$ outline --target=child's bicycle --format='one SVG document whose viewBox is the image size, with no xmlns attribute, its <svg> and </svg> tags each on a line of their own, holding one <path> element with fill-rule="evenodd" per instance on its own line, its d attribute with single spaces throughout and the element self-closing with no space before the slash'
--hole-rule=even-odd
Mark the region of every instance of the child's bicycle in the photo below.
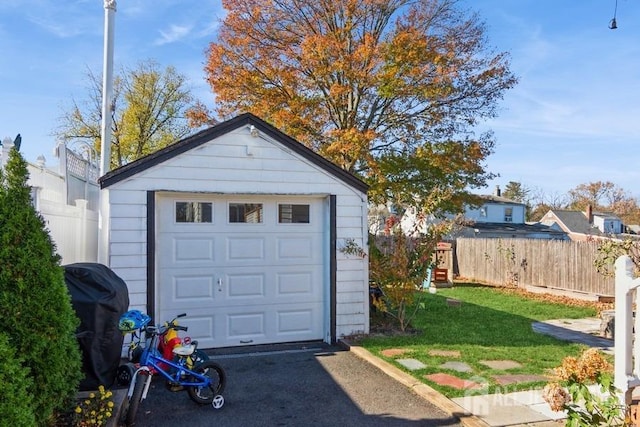
<svg viewBox="0 0 640 427">
<path fill-rule="evenodd" d="M 158 349 L 158 341 L 171 330 L 187 331 L 187 327 L 181 326 L 172 321 L 161 325 L 154 326 L 148 325 L 144 326 L 145 337 L 146 341 L 139 360 L 138 367 L 132 376 L 127 395 L 122 407 L 121 420 L 125 425 L 130 426 L 134 424 L 139 405 L 146 397 L 150 387 L 153 376 L 159 374 L 173 386 L 187 391 L 190 398 L 195 402 L 202 405 L 211 404 L 216 410 L 224 406 L 224 398 L 221 393 L 224 389 L 226 381 L 226 376 L 223 369 L 216 363 L 210 360 L 204 361 L 190 368 L 186 365 L 197 348 L 194 344 L 178 346 L 172 350 L 176 357 L 172 360 L 165 359 Z"/>
<path fill-rule="evenodd" d="M 123 386 L 129 386 L 134 373 L 138 367 L 145 343 L 143 337 L 145 327 L 151 322 L 151 318 L 147 315 L 138 310 L 129 310 L 120 317 L 118 328 L 125 334 L 131 334 L 127 354 L 128 362 L 120 365 L 117 371 L 116 378 L 118 385 Z M 177 346 L 184 346 L 195 345 L 196 348 L 186 361 L 186 367 L 190 369 L 198 364 L 210 359 L 205 352 L 197 348 L 198 341 L 191 341 L 190 337 L 185 337 L 181 339 L 178 335 L 175 326 L 177 326 L 177 319 L 186 316 L 186 313 L 181 313 L 169 322 L 165 322 L 163 326 L 167 327 L 167 332 L 158 339 L 158 349 L 161 355 L 166 359 L 172 359 L 175 361 L 179 356 L 175 355 L 173 351 Z M 166 386 L 170 389 L 175 389 L 168 381 Z"/>
</svg>

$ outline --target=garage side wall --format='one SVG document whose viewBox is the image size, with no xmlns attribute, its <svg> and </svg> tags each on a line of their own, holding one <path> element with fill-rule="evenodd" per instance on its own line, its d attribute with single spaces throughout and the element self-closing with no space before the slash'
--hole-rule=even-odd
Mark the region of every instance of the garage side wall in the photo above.
<svg viewBox="0 0 640 427">
<path fill-rule="evenodd" d="M 367 203 L 366 194 L 350 186 L 329 172 L 285 148 L 277 142 L 264 136 L 256 137 L 250 135 L 249 130 L 238 129 L 114 184 L 104 191 L 109 191 L 110 208 L 109 251 L 109 266 L 128 284 L 131 308 L 147 310 L 147 192 L 169 192 L 253 195 L 261 194 L 282 195 L 335 196 L 336 204 L 335 233 L 335 338 L 369 331 L 368 278 L 368 258 L 347 254 L 340 250 L 350 241 L 367 250 Z M 327 253 L 327 273 L 324 280 L 329 281 L 329 253 Z M 329 226 L 329 219 L 324 223 Z"/>
</svg>

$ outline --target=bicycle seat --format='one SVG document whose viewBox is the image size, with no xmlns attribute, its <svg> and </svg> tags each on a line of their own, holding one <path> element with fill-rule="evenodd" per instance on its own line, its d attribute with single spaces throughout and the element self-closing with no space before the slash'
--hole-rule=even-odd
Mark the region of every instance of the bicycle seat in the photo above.
<svg viewBox="0 0 640 427">
<path fill-rule="evenodd" d="M 192 344 L 190 345 L 182 345 L 174 347 L 172 351 L 175 355 L 182 356 L 187 356 L 192 355 L 196 347 L 196 346 Z"/>
</svg>

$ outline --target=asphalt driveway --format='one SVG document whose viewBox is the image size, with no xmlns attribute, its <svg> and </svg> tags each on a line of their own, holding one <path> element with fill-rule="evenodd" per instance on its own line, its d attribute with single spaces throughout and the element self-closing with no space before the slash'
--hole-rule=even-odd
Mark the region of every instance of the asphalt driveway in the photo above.
<svg viewBox="0 0 640 427">
<path fill-rule="evenodd" d="M 137 417 L 137 426 L 173 426 L 177 425 L 202 426 L 397 426 L 460 426 L 460 422 L 378 369 L 351 352 L 319 343 L 281 347 L 258 352 L 250 349 L 242 353 L 210 355 L 226 370 L 227 386 L 224 393 L 226 403 L 219 411 L 209 406 L 200 406 L 190 400 L 186 392 L 169 392 L 160 378 L 155 378 L 147 398 L 141 405 Z"/>
</svg>

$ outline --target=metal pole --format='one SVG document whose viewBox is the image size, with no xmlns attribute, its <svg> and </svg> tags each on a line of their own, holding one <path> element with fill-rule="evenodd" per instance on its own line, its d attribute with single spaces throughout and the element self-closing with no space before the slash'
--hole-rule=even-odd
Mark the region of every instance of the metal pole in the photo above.
<svg viewBox="0 0 640 427">
<path fill-rule="evenodd" d="M 105 17 L 104 40 L 103 76 L 102 99 L 101 147 L 100 175 L 103 176 L 110 170 L 111 148 L 111 142 L 112 96 L 114 37 L 114 29 L 116 5 L 116 0 L 104 0 Z M 100 192 L 99 215 L 98 258 L 98 262 L 108 266 L 109 264 L 109 211 L 108 190 L 101 189 Z"/>
</svg>

